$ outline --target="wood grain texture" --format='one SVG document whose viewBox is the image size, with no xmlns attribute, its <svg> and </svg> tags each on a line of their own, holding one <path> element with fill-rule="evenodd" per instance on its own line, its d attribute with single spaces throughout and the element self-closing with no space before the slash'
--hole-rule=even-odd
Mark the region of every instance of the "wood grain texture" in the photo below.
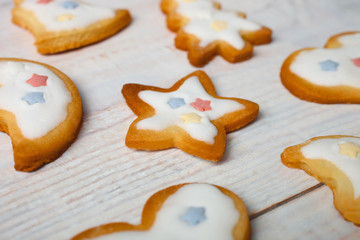
<svg viewBox="0 0 360 240">
<path fill-rule="evenodd" d="M 178 149 L 150 152 L 130 150 L 124 144 L 127 128 L 136 117 L 126 105 L 121 93 L 122 86 L 126 83 L 141 83 L 166 88 L 196 69 L 189 64 L 185 52 L 176 49 L 174 45 L 175 34 L 166 29 L 165 17 L 161 12 L 158 0 L 109 0 L 102 3 L 111 6 L 129 9 L 134 19 L 128 28 L 105 41 L 78 50 L 51 56 L 44 56 L 37 53 L 30 33 L 12 24 L 10 14 L 12 0 L 0 0 L 0 12 L 2 27 L 0 34 L 0 57 L 14 57 L 31 59 L 52 65 L 67 74 L 78 87 L 84 104 L 84 123 L 77 141 L 56 161 L 33 173 L 21 173 L 14 170 L 10 138 L 0 132 L 0 239 L 67 239 L 90 227 L 116 221 L 127 221 L 133 224 L 139 223 L 143 203 L 155 192 L 168 186 L 186 182 L 203 182 L 216 184 L 231 190 L 243 199 L 248 208 L 249 215 L 255 214 L 318 184 L 316 180 L 299 170 L 289 169 L 281 164 L 280 154 L 288 146 L 302 142 L 314 136 L 342 134 L 359 136 L 360 105 L 323 105 L 302 101 L 294 97 L 281 85 L 279 74 L 281 64 L 290 53 L 303 47 L 321 47 L 330 36 L 342 31 L 359 30 L 360 4 L 357 0 L 285 0 L 220 1 L 225 9 L 235 9 L 247 13 L 248 18 L 267 25 L 275 32 L 272 44 L 257 47 L 251 60 L 236 64 L 229 64 L 218 56 L 203 69 L 211 78 L 220 96 L 244 98 L 260 104 L 260 114 L 256 121 L 245 128 L 227 135 L 227 147 L 223 160 L 215 164 L 190 156 Z M 326 187 L 322 187 L 257 217 L 252 222 L 253 239 L 307 239 L 320 239 L 353 239 L 359 236 L 360 229 L 343 220 L 333 206 L 330 192 Z"/>
<path fill-rule="evenodd" d="M 295 200 L 273 211 L 262 217 L 252 221 L 253 239 L 284 239 L 284 233 L 287 239 L 305 239 L 309 240 L 324 239 L 334 240 L 338 239 L 351 240 L 360 238 L 360 231 L 353 225 L 341 219 L 341 215 L 333 208 L 332 197 L 331 191 L 327 187 L 323 186 L 313 192 Z M 262 231 L 262 229 L 268 229 L 273 227 L 273 231 Z M 283 216 L 287 216 L 286 220 Z M 273 225 L 275 221 L 277 225 Z M 315 222 L 317 226 L 313 226 Z"/>
</svg>

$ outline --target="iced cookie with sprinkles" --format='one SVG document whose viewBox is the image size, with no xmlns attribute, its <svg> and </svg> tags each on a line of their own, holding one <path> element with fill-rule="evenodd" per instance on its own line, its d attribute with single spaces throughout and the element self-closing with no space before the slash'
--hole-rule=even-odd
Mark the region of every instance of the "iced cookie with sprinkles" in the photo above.
<svg viewBox="0 0 360 240">
<path fill-rule="evenodd" d="M 220 4 L 209 0 L 161 0 L 161 9 L 167 16 L 167 24 L 168 28 L 176 33 L 175 46 L 182 50 L 188 51 L 188 58 L 191 64 L 197 67 L 201 67 L 205 65 L 217 55 L 221 55 L 226 60 L 232 63 L 243 61 L 252 57 L 253 45 L 264 44 L 271 42 L 272 31 L 268 28 L 247 19 L 244 13 L 233 11 L 222 10 Z"/>
<path fill-rule="evenodd" d="M 116 9 L 104 7 L 87 3 L 81 0 L 14 0 L 15 5 L 12 11 L 12 21 L 16 24 L 30 31 L 35 36 L 35 42 L 38 52 L 45 54 L 49 54 L 61 52 L 77 48 L 100 41 L 113 35 L 128 25 L 131 21 L 131 17 L 128 11 L 124 9 Z"/>
<path fill-rule="evenodd" d="M 4 58 L 0 58 L 0 131 L 7 133 L 10 137 L 12 142 L 15 165 L 15 169 L 21 171 L 32 171 L 37 169 L 45 164 L 55 160 L 65 151 L 76 138 L 80 128 L 82 116 L 82 106 L 80 96 L 75 85 L 65 74 L 54 68 L 48 65 L 37 62 L 22 59 Z"/>
<path fill-rule="evenodd" d="M 141 223 L 138 225 L 133 225 L 125 222 L 111 223 L 92 228 L 83 232 L 72 238 L 72 240 L 97 239 L 98 240 L 123 239 L 132 240 L 162 240 L 177 239 L 198 240 L 202 239 L 211 240 L 245 240 L 250 238 L 250 227 L 249 220 L 246 208 L 241 199 L 231 191 L 219 186 L 199 183 L 191 183 L 172 186 L 158 192 L 149 198 L 143 209 Z"/>
<path fill-rule="evenodd" d="M 360 103 L 360 31 L 356 32 L 348 32 L 335 35 L 329 39 L 324 48 L 307 48 L 296 51 L 287 58 L 283 64 L 281 70 L 281 80 L 284 86 L 294 95 L 301 99 L 313 102 L 322 103 Z"/>
<path fill-rule="evenodd" d="M 230 98 L 220 97 L 216 95 L 215 89 L 210 79 L 204 71 L 196 71 L 180 80 L 167 90 L 161 88 L 136 84 L 128 84 L 124 85 L 122 92 L 128 105 L 138 117 L 130 126 L 126 138 L 126 144 L 128 147 L 142 150 L 158 150 L 176 147 L 188 153 L 201 158 L 213 161 L 217 161 L 221 159 L 224 153 L 226 141 L 226 133 L 240 128 L 246 125 L 255 119 L 258 113 L 259 108 L 257 104 L 247 100 L 236 98 Z"/>
<path fill-rule="evenodd" d="M 323 182 L 331 188 L 334 196 L 334 204 L 338 211 L 342 214 L 345 219 L 354 223 L 360 226 L 360 137 L 335 135 L 331 136 L 315 137 L 301 144 L 289 147 L 281 154 L 281 159 L 284 164 L 289 167 L 302 169 L 319 180 Z"/>
</svg>

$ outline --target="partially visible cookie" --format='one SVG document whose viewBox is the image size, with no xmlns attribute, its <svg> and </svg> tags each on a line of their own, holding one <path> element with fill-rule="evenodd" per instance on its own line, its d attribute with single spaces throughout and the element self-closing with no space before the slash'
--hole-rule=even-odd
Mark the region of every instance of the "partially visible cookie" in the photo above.
<svg viewBox="0 0 360 240">
<path fill-rule="evenodd" d="M 136 84 L 128 84 L 124 85 L 122 92 L 128 105 L 138 117 L 130 126 L 127 134 L 125 143 L 128 147 L 143 150 L 158 150 L 176 147 L 188 153 L 207 160 L 216 161 L 220 160 L 224 153 L 226 141 L 226 133 L 241 128 L 254 120 L 258 114 L 259 108 L 257 104 L 247 100 L 236 98 L 230 98 L 220 97 L 216 95 L 215 89 L 210 79 L 204 71 L 196 71 L 180 80 L 168 89 L 164 89 L 155 87 Z"/>
<path fill-rule="evenodd" d="M 0 58 L 0 131 L 7 133 L 11 139 L 14 153 L 15 169 L 21 171 L 33 171 L 45 164 L 55 160 L 65 151 L 76 138 L 80 128 L 82 116 L 82 106 L 80 96 L 75 85 L 65 74 L 50 66 L 42 63 L 22 59 L 4 58 Z"/>
<path fill-rule="evenodd" d="M 281 79 L 284 86 L 294 95 L 301 99 L 313 102 L 322 103 L 360 103 L 360 31 L 358 32 L 348 32 L 335 35 L 329 39 L 324 48 L 307 48 L 296 51 L 287 58 L 283 64 L 281 70 Z"/>
<path fill-rule="evenodd" d="M 335 135 L 336 136 L 326 136 L 313 138 L 301 144 L 289 147 L 282 153 L 281 158 L 282 162 L 289 167 L 302 169 L 308 173 L 329 186 L 334 194 L 334 205 L 345 219 L 354 223 L 360 225 L 360 137 Z"/>
<path fill-rule="evenodd" d="M 220 4 L 209 0 L 161 0 L 161 9 L 167 16 L 167 24 L 168 28 L 176 33 L 175 46 L 182 50 L 188 51 L 188 58 L 191 64 L 197 67 L 201 67 L 205 65 L 217 55 L 221 55 L 226 60 L 233 63 L 243 61 L 252 57 L 253 45 L 263 44 L 271 42 L 272 31 L 268 28 L 256 23 L 247 20 L 244 13 L 233 11 L 222 10 Z"/>
<path fill-rule="evenodd" d="M 45 54 L 49 54 L 61 52 L 77 48 L 100 41 L 113 35 L 129 24 L 132 19 L 128 11 L 123 9 L 113 9 L 90 4 L 80 0 L 14 0 L 15 6 L 12 11 L 12 21 L 16 24 L 29 30 L 35 36 L 35 42 L 38 52 Z"/>
<path fill-rule="evenodd" d="M 172 186 L 158 192 L 151 196 L 144 206 L 141 223 L 138 226 L 123 222 L 107 224 L 92 228 L 83 232 L 72 238 L 74 240 L 94 239 L 103 240 L 107 239 L 158 240 L 183 239 L 190 240 L 244 240 L 250 238 L 250 226 L 247 211 L 245 206 L 240 198 L 230 191 L 222 187 L 207 184 L 193 183 Z"/>
</svg>

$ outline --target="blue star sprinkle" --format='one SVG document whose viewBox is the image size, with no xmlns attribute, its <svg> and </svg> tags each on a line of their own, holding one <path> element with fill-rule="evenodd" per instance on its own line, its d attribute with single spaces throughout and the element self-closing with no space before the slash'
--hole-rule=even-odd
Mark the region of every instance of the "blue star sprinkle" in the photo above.
<svg viewBox="0 0 360 240">
<path fill-rule="evenodd" d="M 45 102 L 44 95 L 42 92 L 30 92 L 28 93 L 27 93 L 25 97 L 22 98 L 22 100 L 27 102 L 30 106 L 31 105 L 38 103 L 43 103 Z"/>
<path fill-rule="evenodd" d="M 168 106 L 169 104 L 171 108 L 174 109 L 178 108 L 186 104 L 185 103 L 185 102 L 183 98 L 171 98 L 168 102 Z"/>
<path fill-rule="evenodd" d="M 189 225 L 191 226 L 195 226 L 202 222 L 206 220 L 205 212 L 205 208 L 203 207 L 189 207 L 186 213 L 185 214 L 181 216 L 181 220 L 185 222 Z"/>
<path fill-rule="evenodd" d="M 66 9 L 74 9 L 78 7 L 79 5 L 78 3 L 71 1 L 66 1 L 62 3 L 62 7 Z"/>
<path fill-rule="evenodd" d="M 340 64 L 334 61 L 329 59 L 330 60 L 327 60 L 320 62 L 319 63 L 322 71 L 337 71 L 337 68 L 339 65 Z"/>
</svg>

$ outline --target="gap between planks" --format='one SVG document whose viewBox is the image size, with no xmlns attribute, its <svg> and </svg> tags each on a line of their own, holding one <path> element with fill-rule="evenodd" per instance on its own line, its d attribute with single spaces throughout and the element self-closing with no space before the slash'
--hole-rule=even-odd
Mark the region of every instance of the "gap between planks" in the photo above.
<svg viewBox="0 0 360 240">
<path fill-rule="evenodd" d="M 284 205 L 301 197 L 318 189 L 324 186 L 326 184 L 322 183 L 320 183 L 316 185 L 307 189 L 288 198 L 280 202 L 274 204 L 256 213 L 252 214 L 249 216 L 250 220 L 251 221 L 274 210 Z"/>
</svg>

